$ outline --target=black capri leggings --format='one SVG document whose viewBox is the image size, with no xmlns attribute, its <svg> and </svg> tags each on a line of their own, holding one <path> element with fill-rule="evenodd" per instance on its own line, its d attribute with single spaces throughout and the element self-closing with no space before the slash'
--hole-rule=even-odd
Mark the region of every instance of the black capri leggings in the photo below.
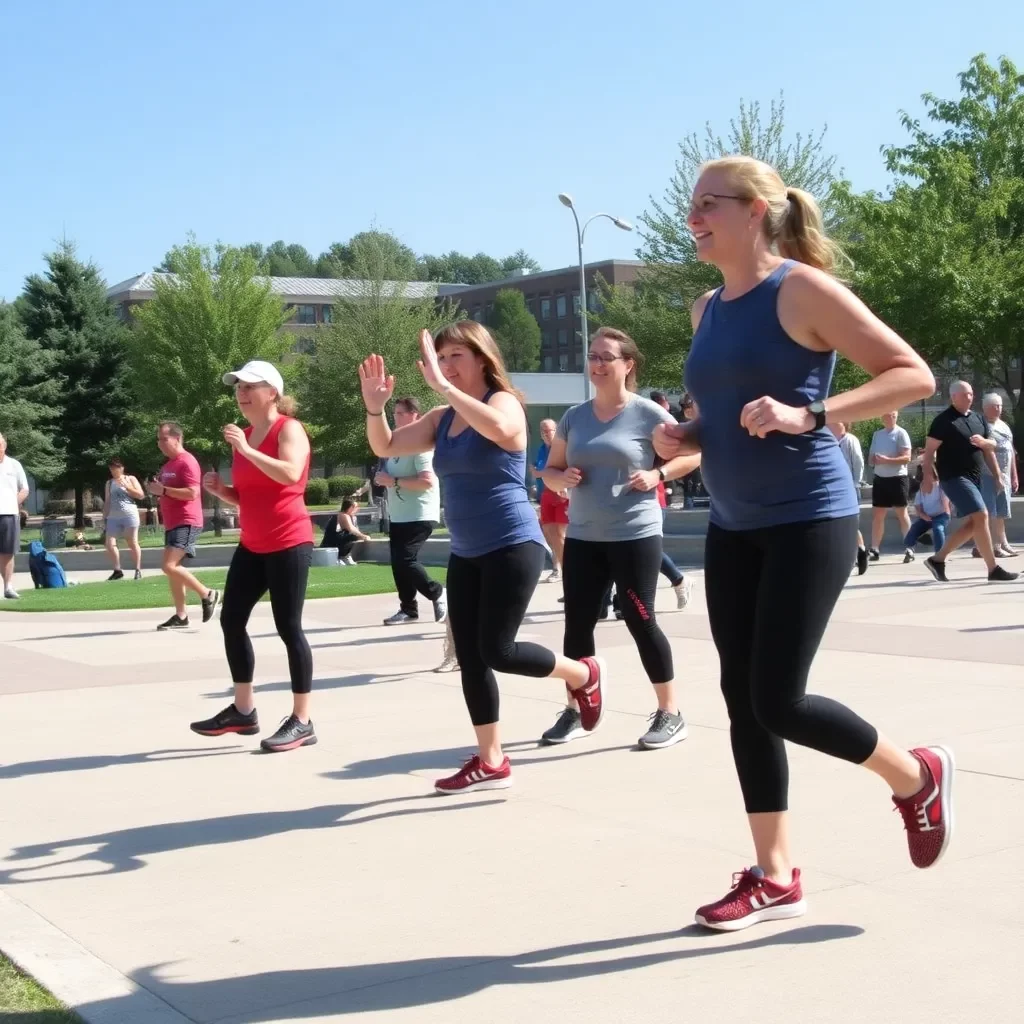
<svg viewBox="0 0 1024 1024">
<path fill-rule="evenodd" d="M 847 581 L 856 547 L 858 516 L 731 532 L 710 524 L 706 540 L 705 587 L 711 630 L 720 657 L 721 687 L 728 708 L 733 755 L 748 814 L 786 811 L 788 799 L 788 766 L 784 739 L 860 765 L 874 752 L 878 737 L 875 729 L 843 705 L 829 698 L 805 694 L 809 671 L 836 602 Z"/>
<path fill-rule="evenodd" d="M 239 545 L 232 558 L 223 593 L 221 619 L 226 654 L 233 681 L 237 683 L 252 683 L 255 660 L 251 642 L 246 629 L 253 608 L 268 590 L 276 629 L 287 650 L 292 693 L 311 692 L 313 671 L 311 650 L 303 632 L 301 622 L 313 546 L 308 543 L 275 552 L 258 555 Z"/>
<path fill-rule="evenodd" d="M 448 614 L 461 673 L 464 698 L 474 726 L 493 724 L 499 720 L 499 696 L 494 671 L 539 678 L 550 677 L 557 661 L 553 652 L 536 644 L 516 641 L 516 635 L 521 625 L 544 565 L 545 549 L 537 543 L 525 542 L 472 558 L 450 555 L 447 583 Z"/>
<path fill-rule="evenodd" d="M 652 683 L 664 683 L 673 680 L 673 662 L 670 644 L 658 625 L 655 614 L 655 595 L 662 562 L 662 539 L 660 535 L 630 541 L 596 542 L 566 538 L 563 559 L 565 626 L 563 653 L 568 657 L 576 659 L 595 654 L 594 631 L 610 584 L 615 584 L 624 620 L 636 644 L 644 669 Z"/>
</svg>

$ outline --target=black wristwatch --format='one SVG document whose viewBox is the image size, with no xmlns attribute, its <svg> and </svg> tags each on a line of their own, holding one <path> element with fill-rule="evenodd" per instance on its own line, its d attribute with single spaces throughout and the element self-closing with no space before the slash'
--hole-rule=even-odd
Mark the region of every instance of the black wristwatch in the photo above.
<svg viewBox="0 0 1024 1024">
<path fill-rule="evenodd" d="M 657 471 L 663 483 L 667 481 L 667 477 L 665 471 L 663 467 L 658 467 Z"/>
<path fill-rule="evenodd" d="M 809 412 L 815 417 L 815 423 L 811 430 L 817 430 L 826 426 L 826 411 L 824 402 L 820 401 L 816 401 L 806 407 Z"/>
</svg>

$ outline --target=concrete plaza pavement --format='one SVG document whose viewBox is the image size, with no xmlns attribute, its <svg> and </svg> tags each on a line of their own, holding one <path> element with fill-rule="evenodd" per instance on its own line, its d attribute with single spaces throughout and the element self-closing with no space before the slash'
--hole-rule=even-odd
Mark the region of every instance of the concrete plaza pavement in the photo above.
<svg viewBox="0 0 1024 1024">
<path fill-rule="evenodd" d="M 514 789 L 447 799 L 431 795 L 431 779 L 457 767 L 473 740 L 456 675 L 435 675 L 444 629 L 431 623 L 388 630 L 379 621 L 395 608 L 392 596 L 309 602 L 305 618 L 315 656 L 317 746 L 284 755 L 257 755 L 255 739 L 202 740 L 186 727 L 225 704 L 227 674 L 216 622 L 183 634 L 157 634 L 160 611 L 62 614 L 0 613 L 0 948 L 96 1024 L 322 1021 L 521 1024 L 526 1021 L 665 1022 L 691 1018 L 752 1022 L 1007 1022 L 1024 1020 L 1019 974 L 1024 896 L 1024 584 L 987 585 L 976 560 L 951 560 L 949 586 L 933 584 L 922 566 L 884 559 L 844 592 L 814 669 L 812 688 L 847 702 L 901 743 L 949 743 L 956 753 L 957 831 L 943 864 L 923 873 L 910 866 L 900 822 L 880 781 L 846 764 L 791 747 L 793 839 L 810 906 L 808 916 L 731 935 L 704 933 L 691 925 L 694 908 L 726 891 L 732 872 L 751 862 L 699 574 L 691 608 L 677 614 L 671 590 L 659 590 L 659 615 L 673 646 L 688 740 L 665 752 L 635 750 L 654 702 L 623 624 L 600 624 L 597 644 L 611 664 L 610 713 L 597 734 L 562 748 L 539 748 L 534 741 L 559 711 L 556 683 L 503 677 L 503 731 L 514 765 Z M 253 616 L 259 707 L 265 735 L 290 707 L 285 659 L 265 604 Z M 539 587 L 521 637 L 558 646 L 562 637 L 557 586 Z"/>
</svg>

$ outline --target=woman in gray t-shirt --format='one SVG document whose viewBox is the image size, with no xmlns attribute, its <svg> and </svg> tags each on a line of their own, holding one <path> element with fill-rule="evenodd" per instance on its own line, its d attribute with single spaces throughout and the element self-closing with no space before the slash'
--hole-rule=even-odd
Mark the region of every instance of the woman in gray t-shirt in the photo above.
<svg viewBox="0 0 1024 1024">
<path fill-rule="evenodd" d="M 567 657 L 578 658 L 595 654 L 594 634 L 604 596 L 613 581 L 619 595 L 624 618 L 658 698 L 658 709 L 639 745 L 648 748 L 668 747 L 686 737 L 686 728 L 674 694 L 671 647 L 655 619 L 655 597 L 662 556 L 662 514 L 657 494 L 659 482 L 687 475 L 699 462 L 699 456 L 681 456 L 657 468 L 651 437 L 656 425 L 676 422 L 662 407 L 633 393 L 642 358 L 633 340 L 623 332 L 602 327 L 591 338 L 587 367 L 596 393 L 593 399 L 567 411 L 559 425 L 544 469 L 539 474 L 547 486 L 570 491 L 569 518 L 564 553 L 565 631 L 563 651 Z M 582 735 L 578 711 L 571 700 L 552 728 L 543 734 L 543 742 L 562 743 Z"/>
</svg>

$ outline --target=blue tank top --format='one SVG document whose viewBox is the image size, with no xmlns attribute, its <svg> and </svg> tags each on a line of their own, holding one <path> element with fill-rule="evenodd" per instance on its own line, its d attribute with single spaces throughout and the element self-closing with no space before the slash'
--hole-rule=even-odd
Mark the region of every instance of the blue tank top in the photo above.
<svg viewBox="0 0 1024 1024">
<path fill-rule="evenodd" d="M 859 514 L 859 503 L 847 465 L 834 435 L 826 427 L 797 436 L 774 432 L 761 440 L 740 427 L 740 412 L 747 403 L 765 395 L 797 408 L 827 398 L 835 365 L 836 353 L 811 351 L 793 341 L 781 326 L 776 309 L 779 289 L 793 262 L 786 261 L 750 291 L 734 300 L 722 301 L 720 288 L 711 296 L 694 337 L 685 368 L 685 384 L 699 407 L 702 479 L 711 499 L 710 522 L 728 530 L 746 530 L 797 522 L 844 517 Z"/>
<path fill-rule="evenodd" d="M 526 542 L 544 543 L 536 512 L 529 501 L 525 482 L 526 470 L 526 452 L 508 452 L 468 426 L 455 436 L 448 434 L 456 412 L 450 407 L 442 416 L 438 426 L 433 463 L 434 471 L 444 485 L 445 522 L 450 534 L 452 554 L 472 558 L 506 547 Z M 488 403 L 493 392 L 489 392 L 483 400 Z"/>
</svg>

